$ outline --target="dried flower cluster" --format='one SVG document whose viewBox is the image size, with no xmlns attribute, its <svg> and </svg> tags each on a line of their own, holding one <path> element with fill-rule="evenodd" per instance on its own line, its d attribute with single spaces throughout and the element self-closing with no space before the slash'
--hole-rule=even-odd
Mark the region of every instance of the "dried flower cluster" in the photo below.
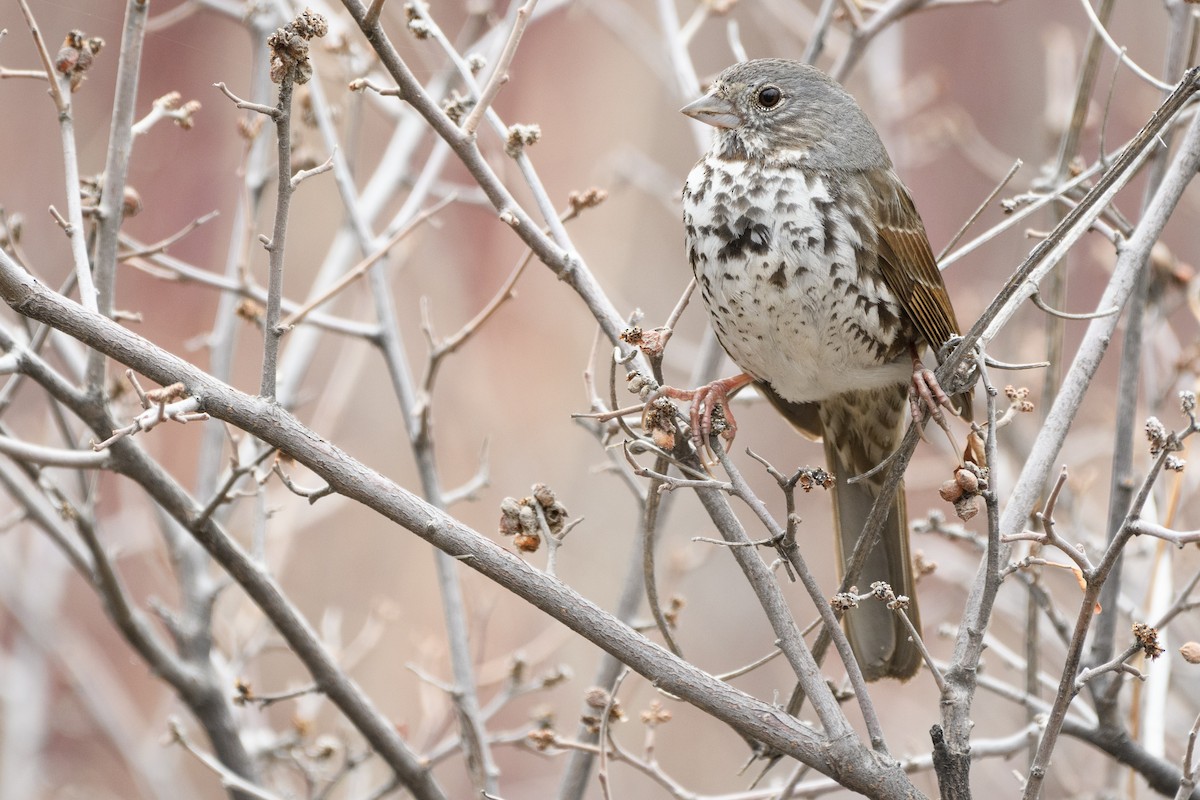
<svg viewBox="0 0 1200 800">
<path fill-rule="evenodd" d="M 871 584 L 871 594 L 877 599 L 885 602 L 890 610 L 907 609 L 910 604 L 910 597 L 903 595 L 897 595 L 889 583 L 882 581 L 876 581 Z"/>
<path fill-rule="evenodd" d="M 1135 640 L 1138 646 L 1149 659 L 1157 659 L 1164 651 L 1158 640 L 1158 629 L 1144 623 L 1133 623 L 1132 630 Z"/>
<path fill-rule="evenodd" d="M 830 600 L 832 606 L 835 611 L 844 612 L 858 606 L 858 596 L 852 591 L 835 594 Z"/>
<path fill-rule="evenodd" d="M 65 38 L 62 47 L 55 58 L 54 67 L 59 74 L 68 79 L 72 93 L 77 91 L 85 78 L 88 70 L 92 67 L 95 57 L 101 50 L 105 43 L 101 37 L 88 37 L 80 30 L 71 30 Z"/>
<path fill-rule="evenodd" d="M 502 500 L 500 505 L 501 515 L 498 532 L 503 536 L 514 536 L 514 546 L 525 552 L 534 552 L 540 547 L 542 527 L 539 521 L 539 512 L 544 519 L 546 528 L 550 535 L 557 535 L 563 532 L 569 514 L 565 507 L 558 502 L 553 491 L 543 483 L 533 484 L 532 495 L 519 499 L 507 497 Z"/>
<path fill-rule="evenodd" d="M 643 410 L 642 425 L 643 431 L 659 449 L 672 452 L 676 444 L 677 418 L 678 411 L 673 403 L 666 397 L 659 397 L 648 403 Z"/>
<path fill-rule="evenodd" d="M 835 484 L 835 479 L 832 474 L 821 468 L 810 468 L 806 467 L 799 471 L 799 476 L 796 484 L 805 492 L 811 492 L 814 488 L 831 489 Z"/>
<path fill-rule="evenodd" d="M 1150 444 L 1150 455 L 1155 456 L 1163 449 L 1168 446 L 1168 440 L 1169 434 L 1165 426 L 1157 417 L 1151 416 L 1146 420 L 1145 427 L 1146 436 Z"/>
<path fill-rule="evenodd" d="M 1029 413 L 1033 411 L 1035 407 L 1032 401 L 1028 399 L 1031 391 L 1026 387 L 1015 387 L 1011 385 L 1006 385 L 1004 389 L 1005 395 L 1016 410 L 1022 413 Z"/>
<path fill-rule="evenodd" d="M 325 36 L 328 32 L 328 24 L 324 17 L 307 8 L 292 22 L 276 31 L 268 37 L 267 44 L 271 52 L 270 79 L 277 84 L 283 82 L 287 78 L 297 84 L 305 84 L 312 77 L 312 67 L 309 58 L 309 40 Z"/>
</svg>

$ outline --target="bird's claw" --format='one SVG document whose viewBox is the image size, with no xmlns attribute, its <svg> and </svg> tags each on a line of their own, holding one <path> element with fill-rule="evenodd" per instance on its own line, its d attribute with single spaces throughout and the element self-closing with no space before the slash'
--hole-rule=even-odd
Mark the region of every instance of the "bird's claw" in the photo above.
<svg viewBox="0 0 1200 800">
<path fill-rule="evenodd" d="M 724 440 L 727 446 L 733 442 L 737 431 L 737 424 L 728 401 L 729 395 L 752 381 L 749 376 L 741 375 L 715 381 L 695 389 L 683 390 L 665 386 L 659 392 L 673 399 L 690 401 L 689 418 L 692 440 L 698 452 L 711 452 L 707 442 L 715 432 Z"/>
<path fill-rule="evenodd" d="M 913 423 L 920 424 L 926 411 L 943 428 L 946 424 L 941 408 L 949 409 L 953 415 L 957 415 L 957 411 L 941 387 L 933 371 L 916 361 L 908 396 Z"/>
</svg>

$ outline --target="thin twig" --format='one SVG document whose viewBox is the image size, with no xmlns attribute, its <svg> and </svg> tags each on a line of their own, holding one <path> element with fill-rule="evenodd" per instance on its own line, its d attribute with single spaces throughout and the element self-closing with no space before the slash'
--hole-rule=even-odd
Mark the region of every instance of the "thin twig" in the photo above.
<svg viewBox="0 0 1200 800">
<path fill-rule="evenodd" d="M 474 136 L 480 122 L 502 87 L 509 79 L 508 72 L 513 60 L 518 45 L 537 0 L 527 0 L 524 4 L 517 8 L 512 28 L 503 50 L 488 81 L 481 90 L 475 103 L 462 125 L 463 132 L 469 136 Z"/>
</svg>

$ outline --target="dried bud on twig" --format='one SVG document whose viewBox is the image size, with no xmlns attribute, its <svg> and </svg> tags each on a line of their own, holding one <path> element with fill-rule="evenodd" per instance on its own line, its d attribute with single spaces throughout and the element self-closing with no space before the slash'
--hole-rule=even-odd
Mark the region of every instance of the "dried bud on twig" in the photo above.
<svg viewBox="0 0 1200 800">
<path fill-rule="evenodd" d="M 607 707 L 608 722 L 623 721 L 626 717 L 618 699 L 614 697 L 605 689 L 601 687 L 592 687 L 585 693 L 585 705 L 602 714 Z M 599 733 L 601 721 L 599 714 L 586 714 L 582 717 L 582 721 L 592 733 Z"/>
<path fill-rule="evenodd" d="M 457 125 L 463 120 L 475 104 L 475 99 L 461 94 L 457 91 L 452 91 L 448 97 L 441 104 L 442 109 L 451 120 Z"/>
<path fill-rule="evenodd" d="M 1184 390 L 1179 393 L 1181 413 L 1190 417 L 1194 414 L 1197 406 L 1197 398 L 1194 392 L 1188 390 Z"/>
<path fill-rule="evenodd" d="M 852 592 L 836 593 L 831 599 L 831 604 L 834 609 L 843 612 L 858 606 L 858 600 L 856 595 Z"/>
<path fill-rule="evenodd" d="M 78 90 L 84 79 L 86 73 L 94 63 L 95 57 L 104 46 L 104 40 L 99 37 L 86 37 L 82 31 L 72 30 L 67 34 L 54 62 L 55 69 L 59 74 L 68 79 L 72 93 Z"/>
<path fill-rule="evenodd" d="M 875 581 L 870 585 L 871 593 L 876 599 L 889 603 L 889 605 L 898 599 L 889 583 L 882 581 Z"/>
<path fill-rule="evenodd" d="M 467 56 L 466 61 L 468 67 L 473 74 L 478 75 L 487 65 L 487 61 L 485 57 L 478 53 L 473 53 Z"/>
<path fill-rule="evenodd" d="M 530 732 L 527 737 L 537 751 L 544 752 L 552 747 L 556 747 L 556 733 L 551 729 L 539 729 Z"/>
<path fill-rule="evenodd" d="M 803 491 L 807 493 L 818 487 L 827 490 L 832 488 L 835 483 L 835 479 L 832 474 L 821 468 L 811 468 L 805 467 L 799 471 L 799 476 L 797 480 L 797 484 Z"/>
<path fill-rule="evenodd" d="M 598 206 L 606 200 L 608 196 L 607 191 L 597 187 L 592 187 L 582 192 L 573 191 L 569 193 L 568 202 L 572 216 L 576 216 L 584 210 Z"/>
<path fill-rule="evenodd" d="M 312 76 L 312 68 L 309 58 L 309 40 L 325 36 L 328 32 L 328 25 L 324 17 L 309 9 L 307 9 L 287 25 L 276 30 L 267 40 L 267 45 L 271 52 L 270 79 L 276 83 L 281 83 L 287 78 L 298 84 L 305 84 Z"/>
<path fill-rule="evenodd" d="M 1150 455 L 1157 455 L 1167 442 L 1168 433 L 1166 428 L 1160 420 L 1153 416 L 1146 419 L 1145 430 L 1147 438 L 1150 443 Z"/>
<path fill-rule="evenodd" d="M 1132 626 L 1132 631 L 1137 644 L 1146 656 L 1152 660 L 1157 658 L 1164 652 L 1162 647 L 1158 644 L 1158 632 L 1156 628 L 1143 623 L 1134 623 Z"/>
<path fill-rule="evenodd" d="M 517 158 L 526 146 L 530 146 L 538 142 L 541 137 L 540 125 L 534 124 L 515 124 L 509 127 L 506 143 L 505 151 L 511 158 Z"/>
<path fill-rule="evenodd" d="M 407 2 L 403 7 L 406 17 L 407 27 L 414 37 L 420 40 L 428 38 L 432 31 L 426 20 L 422 18 L 420 10 L 415 2 Z"/>
<path fill-rule="evenodd" d="M 640 714 L 641 720 L 647 726 L 652 727 L 669 722 L 672 718 L 672 713 L 657 699 L 650 702 L 650 708 Z"/>
<path fill-rule="evenodd" d="M 536 510 L 540 509 L 549 534 L 556 537 L 564 532 L 569 514 L 566 508 L 558 502 L 553 491 L 544 484 L 538 483 L 532 487 L 533 495 L 519 500 L 512 497 L 505 497 L 500 504 L 501 515 L 498 528 L 501 536 L 514 536 L 514 546 L 525 552 L 534 552 L 540 547 L 542 531 Z"/>
</svg>

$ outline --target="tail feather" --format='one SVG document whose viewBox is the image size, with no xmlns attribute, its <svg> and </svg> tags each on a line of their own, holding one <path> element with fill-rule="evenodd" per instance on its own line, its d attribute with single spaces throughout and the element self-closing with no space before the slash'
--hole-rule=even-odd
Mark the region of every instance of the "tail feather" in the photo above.
<svg viewBox="0 0 1200 800">
<path fill-rule="evenodd" d="M 822 404 L 821 412 L 828 469 L 836 475 L 834 517 L 839 564 L 839 575 L 843 575 L 881 487 L 882 475 L 852 483 L 848 480 L 877 466 L 899 443 L 905 402 L 901 393 L 897 403 L 889 389 L 840 397 Z M 848 612 L 844 618 L 848 639 L 867 681 L 888 677 L 905 680 L 916 674 L 922 662 L 921 654 L 902 618 L 884 602 L 871 598 Z M 903 483 L 890 503 L 887 520 L 855 583 L 862 594 L 876 581 L 886 581 L 896 594 L 910 597 L 907 615 L 919 632 L 920 620 L 915 591 L 915 576 L 909 550 L 909 532 Z"/>
<path fill-rule="evenodd" d="M 882 475 L 851 484 L 849 479 L 867 472 L 889 455 L 900 443 L 907 406 L 906 386 L 847 394 L 822 403 L 796 403 L 782 399 L 769 384 L 759 382 L 758 386 L 782 415 L 806 436 L 824 440 L 828 470 L 836 476 L 834 511 L 839 578 L 844 576 L 847 564 L 877 497 Z M 884 603 L 870 598 L 844 616 L 849 642 L 867 681 L 888 677 L 906 680 L 917 673 L 923 658 L 902 619 Z M 919 632 L 921 627 L 915 592 L 915 576 L 911 561 L 905 495 L 902 483 L 891 503 L 888 518 L 855 583 L 863 593 L 876 581 L 888 582 L 896 594 L 911 598 L 906 614 Z"/>
</svg>

